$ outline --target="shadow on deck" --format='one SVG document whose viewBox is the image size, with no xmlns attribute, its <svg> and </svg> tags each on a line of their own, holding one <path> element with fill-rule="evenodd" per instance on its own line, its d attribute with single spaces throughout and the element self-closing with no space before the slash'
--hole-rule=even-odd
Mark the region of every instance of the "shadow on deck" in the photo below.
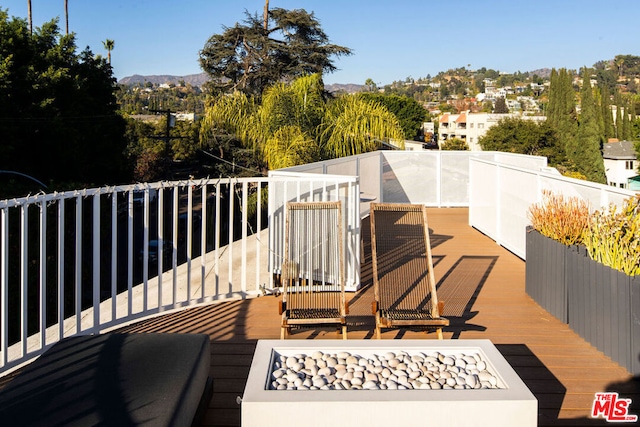
<svg viewBox="0 0 640 427">
<path fill-rule="evenodd" d="M 610 425 L 603 419 L 589 419 L 595 392 L 616 391 L 623 397 L 632 399 L 630 414 L 640 414 L 640 381 L 587 343 L 565 325 L 550 315 L 525 294 L 525 262 L 468 225 L 468 208 L 429 209 L 434 266 L 439 299 L 445 301 L 444 316 L 450 319 L 451 325 L 444 330 L 444 339 L 490 339 L 538 399 L 539 413 L 538 423 L 542 426 L 577 426 Z M 280 320 L 277 297 L 267 296 L 248 300 L 224 302 L 188 309 L 140 322 L 122 329 L 128 332 L 204 333 L 210 335 L 212 356 L 211 375 L 214 379 L 214 394 L 203 424 L 209 426 L 240 426 L 240 408 L 236 400 L 243 393 L 255 347 L 258 339 L 280 339 Z M 368 221 L 364 221 L 362 231 L 362 266 L 360 291 L 350 295 L 349 339 L 372 339 L 374 335 L 374 319 L 370 309 L 373 296 L 368 228 Z M 334 339 L 340 337 L 335 328 L 315 328 L 294 331 L 290 339 Z M 435 333 L 407 330 L 383 330 L 382 339 L 435 339 Z"/>
</svg>

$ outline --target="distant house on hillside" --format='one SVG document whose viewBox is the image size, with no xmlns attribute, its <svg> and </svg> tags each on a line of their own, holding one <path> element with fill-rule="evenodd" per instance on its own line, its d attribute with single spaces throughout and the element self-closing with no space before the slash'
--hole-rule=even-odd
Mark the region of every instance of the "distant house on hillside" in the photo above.
<svg viewBox="0 0 640 427">
<path fill-rule="evenodd" d="M 603 149 L 604 166 L 608 184 L 612 186 L 623 188 L 628 188 L 640 190 L 640 188 L 630 188 L 637 186 L 639 181 L 631 178 L 636 177 L 638 165 L 637 154 L 635 150 L 633 142 L 629 141 L 617 141 L 604 144 Z"/>
<path fill-rule="evenodd" d="M 457 114 L 443 113 L 439 119 L 438 142 L 439 146 L 448 139 L 453 138 L 458 138 L 464 140 L 471 151 L 482 151 L 478 141 L 487 131 L 491 127 L 495 125 L 504 118 L 515 117 L 527 120 L 541 121 L 547 118 L 544 116 L 530 116 L 508 113 L 504 114 L 484 113 L 472 113 L 468 111 Z"/>
</svg>

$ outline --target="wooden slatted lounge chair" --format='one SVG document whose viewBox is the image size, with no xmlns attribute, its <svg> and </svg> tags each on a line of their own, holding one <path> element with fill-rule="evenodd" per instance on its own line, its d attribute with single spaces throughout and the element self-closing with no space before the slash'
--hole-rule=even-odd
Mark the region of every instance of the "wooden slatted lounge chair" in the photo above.
<svg viewBox="0 0 640 427">
<path fill-rule="evenodd" d="M 290 332 L 292 326 L 305 326 L 317 324 L 338 324 L 342 329 L 343 340 L 347 338 L 346 318 L 347 310 L 344 286 L 343 229 L 341 202 L 315 202 L 297 203 L 289 202 L 287 206 L 285 233 L 284 256 L 282 267 L 282 281 L 283 291 L 280 311 L 282 315 L 281 338 L 285 338 Z"/>
<path fill-rule="evenodd" d="M 423 205 L 371 203 L 370 215 L 372 263 L 375 301 L 372 308 L 376 318 L 376 336 L 380 339 L 381 328 L 408 327 L 436 328 L 437 338 L 442 339 L 442 328 L 449 325 L 449 320 L 441 317 L 442 305 L 438 303 L 432 260 L 426 209 Z"/>
</svg>

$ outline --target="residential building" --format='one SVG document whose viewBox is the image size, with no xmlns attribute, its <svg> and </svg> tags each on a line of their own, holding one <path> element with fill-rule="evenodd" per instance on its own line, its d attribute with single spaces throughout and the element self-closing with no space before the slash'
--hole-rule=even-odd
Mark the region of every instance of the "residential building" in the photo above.
<svg viewBox="0 0 640 427">
<path fill-rule="evenodd" d="M 637 171 L 639 164 L 633 142 L 629 141 L 617 141 L 604 144 L 603 149 L 604 166 L 608 184 L 612 186 L 623 188 L 629 188 L 630 180 L 638 175 Z M 632 182 L 635 184 L 635 180 Z"/>
<path fill-rule="evenodd" d="M 479 143 L 479 139 L 484 136 L 488 129 L 495 125 L 502 119 L 512 117 L 516 117 L 528 120 L 542 121 L 547 118 L 544 116 L 527 116 L 511 113 L 502 114 L 486 113 L 473 113 L 466 111 L 459 114 L 455 114 L 445 113 L 440 116 L 439 121 L 438 146 L 450 138 L 458 138 L 464 140 L 471 151 L 482 151 Z"/>
</svg>

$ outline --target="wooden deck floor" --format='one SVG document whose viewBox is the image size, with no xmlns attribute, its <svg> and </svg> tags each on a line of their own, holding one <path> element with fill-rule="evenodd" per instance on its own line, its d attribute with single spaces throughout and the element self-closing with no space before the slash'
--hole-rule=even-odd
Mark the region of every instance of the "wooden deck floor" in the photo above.
<svg viewBox="0 0 640 427">
<path fill-rule="evenodd" d="M 539 401 L 539 425 L 605 425 L 604 420 L 591 420 L 589 416 L 595 392 L 614 391 L 633 400 L 631 413 L 640 414 L 640 386 L 627 371 L 602 354 L 545 311 L 525 294 L 525 263 L 520 259 L 468 225 L 468 210 L 464 208 L 449 209 L 430 209 L 428 213 L 431 232 L 436 278 L 439 288 L 439 299 L 446 301 L 444 315 L 451 319 L 451 326 L 445 329 L 445 339 L 490 339 L 510 363 Z M 240 424 L 240 410 L 235 398 L 242 395 L 256 343 L 258 339 L 280 339 L 278 297 L 267 296 L 250 300 L 221 303 L 189 309 L 138 323 L 122 329 L 128 332 L 206 333 L 211 337 L 212 364 L 210 373 L 214 379 L 214 394 L 203 425 L 220 426 L 236 426 Z M 370 311 L 372 296 L 367 230 L 363 226 L 363 290 L 351 296 L 348 339 L 373 339 L 374 323 Z M 291 339 L 339 339 L 336 329 L 310 329 L 292 333 Z M 383 333 L 383 339 L 435 339 L 435 333 L 388 330 Z"/>
</svg>

